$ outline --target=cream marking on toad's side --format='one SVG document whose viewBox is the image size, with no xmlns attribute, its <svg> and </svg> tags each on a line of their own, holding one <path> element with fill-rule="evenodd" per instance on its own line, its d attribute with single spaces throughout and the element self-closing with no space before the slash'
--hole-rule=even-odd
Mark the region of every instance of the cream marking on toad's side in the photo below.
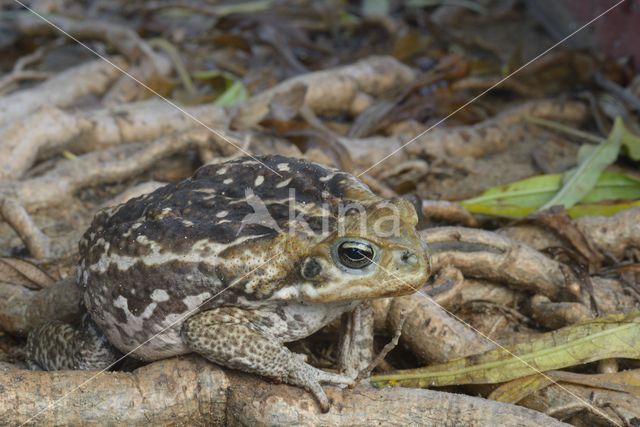
<svg viewBox="0 0 640 427">
<path fill-rule="evenodd" d="M 276 188 L 281 188 L 285 187 L 291 183 L 292 178 L 288 178 L 283 181 L 282 181 L 277 184 L 276 183 Z"/>
<path fill-rule="evenodd" d="M 180 254 L 164 251 L 158 242 L 149 240 L 146 236 L 142 235 L 135 238 L 139 243 L 143 243 L 150 248 L 151 254 L 143 256 L 129 256 L 112 253 L 108 253 L 109 242 L 104 243 L 105 250 L 96 264 L 89 266 L 90 271 L 96 273 L 104 273 L 108 269 L 110 265 L 114 265 L 121 271 L 125 271 L 131 268 L 135 263 L 142 262 L 145 266 L 163 265 L 172 261 L 179 261 L 195 263 L 204 263 L 215 266 L 218 261 L 218 255 L 226 249 L 253 239 L 260 237 L 249 235 L 238 239 L 228 244 L 218 243 L 205 239 L 195 242 L 191 251 L 187 254 Z"/>
<path fill-rule="evenodd" d="M 167 301 L 169 300 L 169 296 L 165 289 L 155 289 L 150 295 L 152 300 L 156 302 L 162 302 Z"/>
<path fill-rule="evenodd" d="M 153 302 L 147 306 L 143 312 L 138 316 L 134 315 L 129 308 L 128 300 L 121 295 L 120 294 L 112 304 L 116 307 L 122 309 L 126 316 L 127 320 L 127 324 L 130 329 L 134 331 L 140 331 L 144 329 L 144 320 L 150 317 L 157 306 L 157 302 Z"/>
<path fill-rule="evenodd" d="M 280 163 L 277 165 L 277 169 L 282 172 L 290 172 L 289 164 L 287 163 Z"/>
<path fill-rule="evenodd" d="M 203 188 L 201 189 L 196 189 L 192 192 L 201 193 L 214 195 L 218 193 L 217 192 L 215 189 L 209 188 Z"/>
<path fill-rule="evenodd" d="M 131 354 L 142 360 L 155 360 L 156 354 L 160 353 L 166 358 L 188 353 L 191 351 L 185 346 L 181 336 L 179 325 L 176 324 L 180 319 L 185 314 L 197 309 L 201 304 L 211 297 L 211 293 L 205 292 L 200 294 L 187 296 L 181 300 L 187 309 L 179 313 L 172 313 L 165 317 L 161 323 L 152 326 L 152 330 L 145 332 L 160 333 L 154 340 L 150 341 Z M 157 306 L 152 303 L 153 307 L 150 312 L 146 310 L 139 316 L 134 316 L 128 309 L 126 300 L 120 296 L 113 306 L 124 309 L 127 315 L 127 319 L 134 322 L 134 333 L 143 330 L 144 320 L 148 319 Z M 107 330 L 105 333 L 113 343 L 126 346 L 130 344 L 121 339 L 120 334 L 115 330 Z M 109 314 L 112 324 L 120 324 L 117 320 Z"/>
</svg>

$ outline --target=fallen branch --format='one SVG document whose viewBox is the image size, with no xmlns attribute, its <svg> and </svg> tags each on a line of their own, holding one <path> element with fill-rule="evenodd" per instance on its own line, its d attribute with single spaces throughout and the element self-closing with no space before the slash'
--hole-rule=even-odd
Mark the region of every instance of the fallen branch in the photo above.
<svg viewBox="0 0 640 427">
<path fill-rule="evenodd" d="M 543 414 L 531 411 L 525 411 L 520 407 L 502 404 L 492 401 L 464 395 L 425 390 L 397 388 L 375 389 L 363 384 L 352 390 L 348 389 L 342 390 L 332 387 L 327 387 L 328 395 L 333 402 L 333 409 L 326 414 L 321 414 L 310 396 L 293 387 L 269 385 L 255 377 L 234 372 L 229 374 L 231 384 L 227 406 L 227 413 L 234 416 L 226 422 L 244 425 L 366 425 L 387 424 L 391 420 L 398 425 L 491 425 L 506 425 L 533 426 L 537 425 L 560 426 L 564 424 Z"/>
<path fill-rule="evenodd" d="M 554 330 L 562 327 L 581 322 L 587 321 L 594 318 L 595 314 L 590 311 L 588 307 L 578 302 L 552 302 L 546 297 L 541 295 L 537 295 L 530 299 L 531 304 L 532 318 L 542 325 L 546 328 Z"/>
<path fill-rule="evenodd" d="M 0 179 L 17 179 L 39 158 L 47 158 L 65 149 L 77 153 L 84 153 L 108 148 L 112 146 L 133 142 L 153 140 L 161 137 L 201 126 L 201 125 L 172 106 L 158 99 L 145 102 L 89 112 L 69 113 L 56 108 L 45 108 L 32 115 L 0 129 Z M 194 107 L 185 107 L 186 111 L 208 126 L 217 129 L 225 129 L 227 125 L 227 118 L 224 110 L 213 105 L 205 105 Z"/>
<path fill-rule="evenodd" d="M 422 214 L 431 222 L 436 222 L 459 223 L 464 226 L 469 227 L 478 227 L 479 223 L 478 220 L 458 203 L 451 202 L 443 200 L 422 200 Z"/>
<path fill-rule="evenodd" d="M 0 98 L 0 128 L 13 123 L 45 106 L 54 106 L 63 107 L 70 106 L 81 97 L 88 95 L 101 95 L 121 73 L 103 60 L 95 60 L 66 70 L 53 77 L 39 85 Z M 123 69 L 127 67 L 121 59 L 113 58 L 111 60 Z"/>
<path fill-rule="evenodd" d="M 36 291 L 19 286 L 4 283 L 0 283 L 0 329 L 16 336 L 26 336 L 29 331 L 42 323 L 54 320 L 58 320 L 66 322 L 72 322 L 80 317 L 84 311 L 81 307 L 83 296 L 83 290 L 75 284 L 75 278 L 71 277 L 60 281 L 49 287 Z"/>
<path fill-rule="evenodd" d="M 397 125 L 388 127 L 391 135 L 387 137 L 374 136 L 366 138 L 339 138 L 340 142 L 347 148 L 355 162 L 355 169 L 365 170 L 376 178 L 392 168 L 402 168 L 404 163 L 413 159 L 434 158 L 440 162 L 450 163 L 448 170 L 457 169 L 473 175 L 473 169 L 469 163 L 474 159 L 478 159 L 496 153 L 504 152 L 512 145 L 520 142 L 528 132 L 524 126 L 516 126 L 525 121 L 525 117 L 552 117 L 556 120 L 572 122 L 580 122 L 587 118 L 587 109 L 582 103 L 556 100 L 530 101 L 506 110 L 495 117 L 471 126 L 459 126 L 450 128 L 438 127 L 429 131 L 414 139 L 429 128 L 414 122 L 407 126 Z M 370 167 L 383 159 L 384 168 Z M 438 173 L 439 169 L 430 164 L 429 173 Z M 466 163 L 461 160 L 466 159 Z"/>
<path fill-rule="evenodd" d="M 401 314 L 404 310 L 411 314 L 403 326 L 402 341 L 421 361 L 428 363 L 442 363 L 460 357 L 481 353 L 492 349 L 495 345 L 478 334 L 466 324 L 455 318 L 424 294 L 419 293 L 394 299 L 390 308 L 387 321 L 390 329 L 397 327 L 397 323 L 402 319 Z"/>
<path fill-rule="evenodd" d="M 514 289 L 538 293 L 555 300 L 579 295 L 580 285 L 572 274 L 559 263 L 523 244 L 492 232 L 459 227 L 441 227 L 424 230 L 420 233 L 431 249 L 433 254 L 432 259 L 435 270 L 447 265 L 452 265 L 461 271 L 465 277 L 473 277 L 502 283 Z"/>
<path fill-rule="evenodd" d="M 139 143 L 125 144 L 105 150 L 89 153 L 72 160 L 67 160 L 60 163 L 53 169 L 41 176 L 21 181 L 6 183 L 0 190 L 6 194 L 14 195 L 27 210 L 63 203 L 66 197 L 70 197 L 81 188 L 102 183 L 122 180 L 140 173 L 151 166 L 160 159 L 174 153 L 180 152 L 188 148 L 203 145 L 215 139 L 207 129 L 197 129 L 179 134 L 166 136 L 148 144 Z"/>
<path fill-rule="evenodd" d="M 140 81 L 146 84 L 161 76 L 168 76 L 172 69 L 170 61 L 163 55 L 157 53 L 132 29 L 113 23 L 101 21 L 87 20 L 77 21 L 60 16 L 51 16 L 47 18 L 53 25 L 30 13 L 26 12 L 18 15 L 15 21 L 17 31 L 29 36 L 42 36 L 59 34 L 58 27 L 75 39 L 84 40 L 89 39 L 101 41 L 108 45 L 113 46 L 126 58 L 131 67 L 128 72 L 135 80 L 127 75 L 122 75 L 103 100 L 104 104 L 111 106 L 148 97 L 150 93 L 140 85 Z"/>
<path fill-rule="evenodd" d="M 406 148 L 408 154 L 413 158 L 423 156 L 435 156 L 439 158 L 459 158 L 463 157 L 480 158 L 490 154 L 504 151 L 523 137 L 524 129 L 518 132 L 513 129 L 514 125 L 523 122 L 526 117 L 554 118 L 554 120 L 573 122 L 580 122 L 587 118 L 587 109 L 581 102 L 554 100 L 542 100 L 540 101 L 531 101 L 505 110 L 495 117 L 471 126 L 461 126 L 453 128 L 436 128 L 426 133 Z"/>
<path fill-rule="evenodd" d="M 622 211 L 613 216 L 593 216 L 585 217 L 574 220 L 577 227 L 602 255 L 620 260 L 625 259 L 629 250 L 640 248 L 640 207 L 634 207 Z M 565 242 L 552 232 L 540 226 L 528 224 L 505 227 L 500 230 L 500 234 L 525 243 L 538 250 L 542 250 L 552 247 L 565 246 Z"/>
<path fill-rule="evenodd" d="M 155 61 L 156 55 L 148 44 L 133 31 L 129 28 L 100 20 L 87 20 L 77 21 L 57 15 L 50 15 L 46 18 L 57 27 L 74 37 L 81 40 L 86 39 L 100 40 L 106 44 L 113 46 L 130 62 L 137 62 L 144 56 Z M 39 36 L 60 35 L 59 29 L 30 12 L 24 12 L 17 15 L 14 22 L 16 30 L 26 36 Z"/>
<path fill-rule="evenodd" d="M 147 89 L 152 87 L 156 81 L 166 79 L 170 74 L 172 70 L 170 61 L 164 56 L 157 55 L 156 59 L 153 61 L 147 58 L 130 67 L 128 74 L 123 74 L 114 84 L 105 95 L 102 100 L 102 104 L 106 106 L 114 106 L 146 99 L 158 94 Z"/>
<path fill-rule="evenodd" d="M 233 117 L 232 126 L 239 129 L 254 127 L 269 113 L 269 107 L 274 98 L 289 93 L 294 86 L 302 85 L 307 87 L 304 104 L 317 114 L 333 114 L 341 112 L 356 113 L 367 107 L 371 96 L 377 96 L 393 88 L 402 86 L 412 81 L 415 77 L 413 70 L 390 57 L 371 57 L 353 64 L 332 69 L 309 73 L 289 79 L 264 92 L 255 95 L 240 106 Z"/>
<path fill-rule="evenodd" d="M 487 424 L 533 426 L 541 425 L 558 426 L 563 424 L 543 414 L 516 406 L 468 396 L 433 391 L 395 388 L 380 390 L 364 384 L 352 390 L 326 387 L 334 407 L 327 413 L 321 413 L 311 395 L 295 387 L 271 384 L 254 376 L 225 371 L 197 357 L 158 361 L 129 373 L 106 373 L 93 378 L 97 373 L 83 371 L 33 372 L 17 370 L 0 372 L 0 383 L 4 390 L 0 406 L 0 418 L 15 424 L 34 422 L 45 425 L 79 425 L 99 421 L 104 424 L 146 425 L 150 424 L 231 425 L 328 425 L 345 424 L 371 425 L 392 419 L 401 425 L 420 424 L 482 425 Z"/>
<path fill-rule="evenodd" d="M 22 205 L 14 199 L 10 198 L 5 198 L 0 207 L 0 215 L 20 236 L 32 257 L 39 259 L 44 259 L 50 257 L 49 239 L 35 224 Z"/>
</svg>

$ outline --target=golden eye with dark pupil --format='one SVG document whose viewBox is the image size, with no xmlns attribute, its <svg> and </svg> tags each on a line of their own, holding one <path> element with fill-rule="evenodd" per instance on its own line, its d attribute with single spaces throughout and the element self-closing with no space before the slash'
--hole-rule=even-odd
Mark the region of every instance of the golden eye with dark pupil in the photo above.
<svg viewBox="0 0 640 427">
<path fill-rule="evenodd" d="M 338 254 L 340 262 L 346 267 L 354 269 L 361 269 L 371 264 L 374 257 L 374 249 L 369 245 L 364 243 L 352 241 L 342 242 L 338 248 Z"/>
</svg>

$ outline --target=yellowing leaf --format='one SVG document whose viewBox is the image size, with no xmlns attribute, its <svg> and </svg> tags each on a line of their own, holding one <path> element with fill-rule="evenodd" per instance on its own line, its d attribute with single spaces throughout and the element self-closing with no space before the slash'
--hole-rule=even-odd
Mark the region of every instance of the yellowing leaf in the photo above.
<svg viewBox="0 0 640 427">
<path fill-rule="evenodd" d="M 63 157 L 67 159 L 68 160 L 76 160 L 77 158 L 77 156 L 73 153 L 67 150 L 63 150 L 62 153 Z"/>
<path fill-rule="evenodd" d="M 568 215 L 572 218 L 578 218 L 586 216 L 611 216 L 616 214 L 623 210 L 635 207 L 640 206 L 640 201 L 635 201 L 635 202 L 607 204 L 579 204 L 567 210 Z"/>
<path fill-rule="evenodd" d="M 546 371 L 579 365 L 607 358 L 621 358 L 640 359 L 640 310 L 624 315 L 614 315 L 567 327 L 543 335 L 533 341 L 509 346 L 506 350 L 498 348 L 482 354 L 454 360 L 450 362 L 418 369 L 404 370 L 391 374 L 371 377 L 372 383 L 378 386 L 388 385 L 391 380 L 397 381 L 398 385 L 412 387 L 444 386 L 449 385 L 499 383 Z"/>
<path fill-rule="evenodd" d="M 551 384 L 553 384 L 554 380 L 538 374 L 515 379 L 504 384 L 495 389 L 488 397 L 489 399 L 507 403 L 516 403 L 533 393 Z"/>
<path fill-rule="evenodd" d="M 539 375 L 533 375 L 516 379 L 501 385 L 492 392 L 487 398 L 502 402 L 514 404 L 534 393 L 552 384 L 556 383 L 573 384 L 585 386 L 597 389 L 604 389 L 618 391 L 628 393 L 636 396 L 640 396 L 640 370 L 637 369 L 618 372 L 601 374 L 585 374 L 563 371 L 550 371 L 546 373 L 546 377 Z"/>
</svg>

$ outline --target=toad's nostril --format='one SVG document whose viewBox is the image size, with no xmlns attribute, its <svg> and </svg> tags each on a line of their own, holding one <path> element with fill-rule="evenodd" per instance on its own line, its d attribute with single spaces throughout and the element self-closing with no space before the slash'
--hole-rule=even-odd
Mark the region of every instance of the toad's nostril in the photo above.
<svg viewBox="0 0 640 427">
<path fill-rule="evenodd" d="M 413 253 L 409 251 L 405 251 L 402 253 L 401 260 L 405 263 L 410 265 L 414 265 L 418 263 L 418 257 Z"/>
</svg>

